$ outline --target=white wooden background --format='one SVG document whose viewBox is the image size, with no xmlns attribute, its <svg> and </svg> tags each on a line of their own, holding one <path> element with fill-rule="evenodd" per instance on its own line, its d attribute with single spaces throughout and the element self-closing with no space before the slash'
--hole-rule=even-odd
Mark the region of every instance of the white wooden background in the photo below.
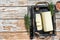
<svg viewBox="0 0 60 40">
<path fill-rule="evenodd" d="M 35 3 L 40 1 L 40 2 L 46 1 L 50 3 L 50 2 L 53 2 L 55 5 L 57 1 L 60 1 L 60 0 L 0 0 L 0 19 L 5 19 L 5 18 L 19 18 L 20 19 L 20 18 L 24 18 L 24 15 L 27 14 L 28 10 L 27 10 L 28 9 L 27 6 L 30 6 L 30 5 L 35 5 Z M 57 19 L 56 19 L 56 28 L 57 30 L 60 31 L 60 13 L 59 14 L 58 13 L 56 13 L 56 17 Z M 55 40 L 59 40 L 60 39 L 60 32 L 57 32 L 57 36 L 54 37 L 55 38 Z M 19 37 L 23 36 L 20 34 Z M 8 34 L 7 37 L 8 38 L 9 33 L 7 33 Z M 1 33 L 3 35 L 4 33 Z M 51 38 L 51 40 L 54 38 Z M 10 39 L 7 39 L 10 40 Z M 23 24 L 22 25 L 23 25 Z M 11 33 L 10 33 L 11 34 Z M 18 33 L 17 34 L 18 34 Z M 6 35 L 6 34 L 5 34 Z M 15 34 L 14 35 L 15 35 Z M 1 36 L 1 35 L 0 35 Z M 16 37 L 16 36 L 15 36 Z M 1 38 L 1 37 L 0 37 Z M 3 39 L 3 38 L 2 38 Z M 13 40 L 13 39 L 12 40 Z M 20 39 L 19 39 L 20 40 Z"/>
</svg>

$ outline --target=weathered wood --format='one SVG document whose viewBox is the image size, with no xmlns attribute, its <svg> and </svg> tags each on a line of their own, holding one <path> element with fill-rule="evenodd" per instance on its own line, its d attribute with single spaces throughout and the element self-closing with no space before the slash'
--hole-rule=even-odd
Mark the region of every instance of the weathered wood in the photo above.
<svg viewBox="0 0 60 40">
<path fill-rule="evenodd" d="M 27 4 L 27 0 L 0 0 L 0 6 L 25 6 Z"/>
<path fill-rule="evenodd" d="M 14 18 L 12 19 L 17 18 L 24 18 L 25 14 L 27 14 L 27 7 L 0 7 L 0 19 L 2 19 L 9 18 L 7 19 Z"/>
<path fill-rule="evenodd" d="M 59 13 L 55 13 L 57 14 L 55 15 L 57 19 L 60 19 L 60 11 Z"/>
<path fill-rule="evenodd" d="M 9 33 L 7 32 L 7 33 L 0 33 L 0 39 L 5 39 L 5 40 L 18 40 L 19 39 L 21 40 L 22 39 L 22 40 L 26 40 L 26 39 L 29 40 L 29 35 L 27 34 L 27 32 L 24 33 Z M 28 37 L 27 36 L 28 36 Z"/>
<path fill-rule="evenodd" d="M 56 19 L 56 29 L 59 30 L 60 30 L 60 19 Z"/>
</svg>

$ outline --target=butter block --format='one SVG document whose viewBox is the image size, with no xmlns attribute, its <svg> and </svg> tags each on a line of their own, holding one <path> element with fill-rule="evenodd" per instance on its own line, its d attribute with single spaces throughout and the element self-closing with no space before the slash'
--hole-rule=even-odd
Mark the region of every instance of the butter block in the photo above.
<svg viewBox="0 0 60 40">
<path fill-rule="evenodd" d="M 53 31 L 53 27 L 52 20 L 51 12 L 49 11 L 47 12 L 41 12 L 43 21 L 44 32 Z"/>
<path fill-rule="evenodd" d="M 42 30 L 42 26 L 41 15 L 40 14 L 36 14 L 36 22 L 37 30 Z"/>
</svg>

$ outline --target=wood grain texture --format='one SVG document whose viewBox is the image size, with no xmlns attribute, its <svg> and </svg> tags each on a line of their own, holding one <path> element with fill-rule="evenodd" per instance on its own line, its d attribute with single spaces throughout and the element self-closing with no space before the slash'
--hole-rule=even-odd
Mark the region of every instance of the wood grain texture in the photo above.
<svg viewBox="0 0 60 40">
<path fill-rule="evenodd" d="M 27 0 L 0 0 L 0 6 L 25 6 L 27 4 Z"/>
<path fill-rule="evenodd" d="M 0 18 L 5 19 L 10 18 L 8 19 L 13 18 L 23 18 L 24 16 L 27 12 L 27 7 L 10 7 L 13 6 L 23 6 L 35 4 L 35 3 L 39 1 L 37 0 L 29 0 L 31 1 L 27 0 L 0 0 L 0 6 L 11 6 L 9 7 L 0 7 Z M 22 32 L 4 32 L 0 32 L 0 40 L 30 40 L 29 37 L 29 33 L 25 32 L 23 32 L 23 31 L 26 31 L 24 23 L 24 19 L 20 20 L 22 19 L 18 20 L 17 22 L 10 22 L 13 24 L 18 26 L 19 28 L 19 30 L 17 31 L 22 31 Z M 56 29 L 59 30 L 60 30 L 60 19 L 56 19 Z M 36 37 L 35 40 L 52 40 L 53 38 L 52 37 L 48 37 L 44 39 L 40 39 Z M 59 40 L 60 36 L 60 32 L 57 32 L 57 34 L 54 38 L 55 40 Z M 7 26 L 4 28 L 10 31 L 11 27 L 9 26 Z M 56 18 L 60 18 L 60 14 L 56 14 Z M 42 1 L 46 1 L 50 2 L 51 0 L 42 0 L 38 0 L 41 2 Z M 57 3 L 55 2 L 59 0 L 52 0 L 53 2 L 55 3 L 53 4 Z M 1 20 L 0 22 L 1 24 Z M 27 2 L 28 2 L 28 3 L 27 4 Z M 0 29 L 1 29 L 1 28 L 0 27 Z"/>
<path fill-rule="evenodd" d="M 7 33 L 0 33 L 0 39 L 5 39 L 5 40 L 18 40 L 18 39 L 21 40 L 22 39 L 22 40 L 26 40 L 26 39 L 29 40 L 29 35 L 27 34 L 27 32 L 24 33 L 9 33 L 7 32 Z M 28 36 L 28 37 L 27 36 Z"/>
<path fill-rule="evenodd" d="M 0 7 L 0 19 L 11 18 L 24 18 L 25 14 L 27 14 L 27 7 Z"/>
<path fill-rule="evenodd" d="M 22 31 L 26 31 L 25 27 L 24 20 L 20 20 L 22 19 L 18 20 L 4 20 L 1 22 L 0 23 L 0 32 L 11 32 Z M 2 26 L 2 30 L 1 28 Z M 1 20 L 0 19 L 0 21 L 1 21 Z"/>
</svg>

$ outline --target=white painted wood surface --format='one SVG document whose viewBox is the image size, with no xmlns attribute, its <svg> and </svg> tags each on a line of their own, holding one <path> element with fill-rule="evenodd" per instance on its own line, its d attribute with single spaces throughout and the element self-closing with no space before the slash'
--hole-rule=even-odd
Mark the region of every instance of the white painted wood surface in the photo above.
<svg viewBox="0 0 60 40">
<path fill-rule="evenodd" d="M 27 0 L 0 0 L 0 6 L 22 6 L 20 5 L 25 6 L 27 4 Z"/>
<path fill-rule="evenodd" d="M 11 18 L 24 18 L 25 14 L 27 14 L 27 7 L 0 7 L 0 19 Z"/>
</svg>

